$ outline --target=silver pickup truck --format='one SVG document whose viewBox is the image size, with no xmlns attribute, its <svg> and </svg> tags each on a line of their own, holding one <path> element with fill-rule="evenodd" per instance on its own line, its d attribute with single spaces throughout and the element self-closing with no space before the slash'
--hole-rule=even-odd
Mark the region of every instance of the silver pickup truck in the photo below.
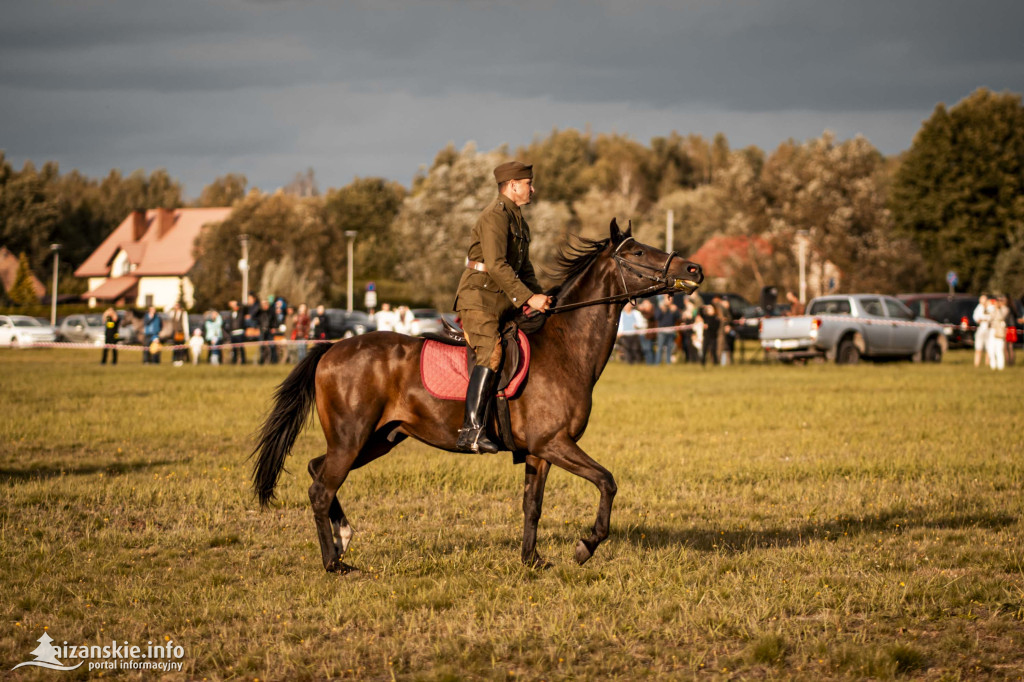
<svg viewBox="0 0 1024 682">
<path fill-rule="evenodd" d="M 862 358 L 909 358 L 915 361 L 940 362 L 947 347 L 942 325 L 926 318 L 919 318 L 903 303 L 892 297 L 874 294 L 824 296 L 811 300 L 805 315 L 789 317 L 765 317 L 761 323 L 758 337 L 767 356 L 783 360 L 820 357 L 842 364 L 855 364 Z"/>
</svg>

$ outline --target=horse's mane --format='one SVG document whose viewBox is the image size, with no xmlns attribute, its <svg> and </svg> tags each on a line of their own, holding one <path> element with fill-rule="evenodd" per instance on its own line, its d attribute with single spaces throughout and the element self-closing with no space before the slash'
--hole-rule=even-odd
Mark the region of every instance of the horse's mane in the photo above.
<svg viewBox="0 0 1024 682">
<path fill-rule="evenodd" d="M 552 296 L 565 288 L 589 267 L 598 256 L 608 245 L 610 239 L 596 240 L 570 233 L 567 240 L 560 247 L 556 256 L 555 265 L 549 272 L 552 278 L 561 281 L 549 292 Z"/>
<path fill-rule="evenodd" d="M 547 295 L 556 297 L 570 288 L 576 281 L 608 246 L 610 239 L 598 240 L 591 239 L 574 234 L 570 234 L 564 243 L 559 247 L 554 267 L 545 269 L 545 273 L 552 279 L 559 279 L 559 283 L 547 291 Z M 516 316 L 515 320 L 521 330 L 527 334 L 531 334 L 541 329 L 547 319 L 546 315 L 528 316 L 520 312 Z"/>
</svg>

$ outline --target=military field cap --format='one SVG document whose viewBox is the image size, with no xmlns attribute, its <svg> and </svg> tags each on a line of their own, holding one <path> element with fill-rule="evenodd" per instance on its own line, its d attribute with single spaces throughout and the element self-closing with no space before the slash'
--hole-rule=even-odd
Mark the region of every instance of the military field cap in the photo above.
<svg viewBox="0 0 1024 682">
<path fill-rule="evenodd" d="M 526 179 L 533 179 L 532 165 L 526 165 L 517 161 L 510 161 L 497 166 L 494 170 L 494 174 L 498 185 L 511 180 Z"/>
</svg>

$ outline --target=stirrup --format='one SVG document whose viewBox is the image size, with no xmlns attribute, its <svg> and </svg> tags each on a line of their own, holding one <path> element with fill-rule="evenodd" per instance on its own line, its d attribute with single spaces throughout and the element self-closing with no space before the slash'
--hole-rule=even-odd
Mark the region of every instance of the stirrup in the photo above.
<svg viewBox="0 0 1024 682">
<path fill-rule="evenodd" d="M 485 427 L 463 426 L 459 432 L 459 438 L 456 445 L 457 449 L 463 452 L 478 454 L 482 454 L 486 453 L 491 454 L 499 452 L 500 448 L 487 437 Z"/>
</svg>

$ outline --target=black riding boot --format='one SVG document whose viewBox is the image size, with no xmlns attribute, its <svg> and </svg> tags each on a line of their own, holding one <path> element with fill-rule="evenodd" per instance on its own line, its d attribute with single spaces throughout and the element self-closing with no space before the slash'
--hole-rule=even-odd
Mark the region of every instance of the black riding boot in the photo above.
<svg viewBox="0 0 1024 682">
<path fill-rule="evenodd" d="M 460 430 L 456 448 L 462 452 L 483 453 L 495 453 L 499 451 L 499 446 L 487 438 L 486 432 L 487 414 L 497 377 L 497 373 L 486 366 L 474 366 L 467 390 L 464 424 Z"/>
</svg>

